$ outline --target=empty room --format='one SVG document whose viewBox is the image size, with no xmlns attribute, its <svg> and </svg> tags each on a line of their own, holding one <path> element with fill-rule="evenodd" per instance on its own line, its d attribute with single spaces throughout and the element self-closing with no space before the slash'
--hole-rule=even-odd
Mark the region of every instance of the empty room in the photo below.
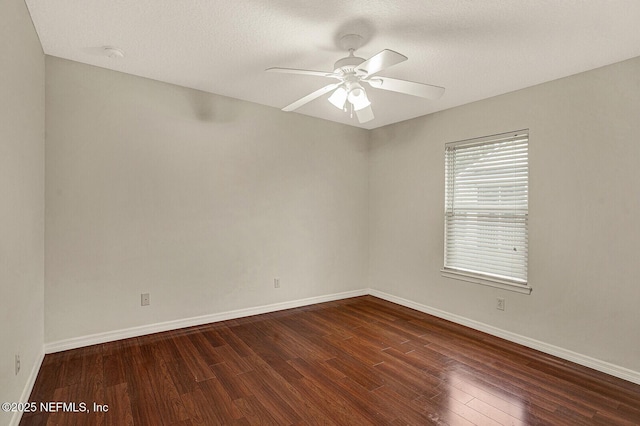
<svg viewBox="0 0 640 426">
<path fill-rule="evenodd" d="M 440 425 L 640 425 L 640 30 L 640 2 L 633 0 L 551 2 L 483 0 L 317 1 L 275 0 L 205 1 L 1 0 L 0 21 L 0 425 Z"/>
</svg>

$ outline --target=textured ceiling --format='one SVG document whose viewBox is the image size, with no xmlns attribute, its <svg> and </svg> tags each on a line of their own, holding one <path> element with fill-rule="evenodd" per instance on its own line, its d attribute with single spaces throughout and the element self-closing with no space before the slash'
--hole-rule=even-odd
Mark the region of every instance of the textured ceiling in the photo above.
<svg viewBox="0 0 640 426">
<path fill-rule="evenodd" d="M 410 59 L 379 74 L 446 87 L 446 92 L 441 99 L 434 101 L 372 89 L 368 90 L 376 118 L 363 125 L 326 101 L 326 95 L 300 108 L 299 113 L 370 129 L 552 80 L 640 55 L 640 0 L 398 0 L 235 0 L 26 0 L 46 54 L 192 88 L 280 108 L 334 80 L 311 76 L 265 73 L 267 67 L 285 67 L 332 71 L 334 62 L 345 55 L 338 45 L 340 35 L 358 32 L 366 42 L 356 53 L 365 59 L 386 48 L 407 55 Z M 106 57 L 101 46 L 117 46 L 124 51 L 126 57 L 118 59 Z"/>
</svg>

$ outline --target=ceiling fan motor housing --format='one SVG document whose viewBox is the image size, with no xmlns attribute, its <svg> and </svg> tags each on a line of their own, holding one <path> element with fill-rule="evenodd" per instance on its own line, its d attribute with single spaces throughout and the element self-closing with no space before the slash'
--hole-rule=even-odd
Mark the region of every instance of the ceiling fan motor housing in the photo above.
<svg viewBox="0 0 640 426">
<path fill-rule="evenodd" d="M 334 65 L 334 72 L 336 73 L 340 72 L 345 73 L 353 72 L 356 67 L 365 61 L 365 59 L 351 55 L 338 60 Z"/>
</svg>

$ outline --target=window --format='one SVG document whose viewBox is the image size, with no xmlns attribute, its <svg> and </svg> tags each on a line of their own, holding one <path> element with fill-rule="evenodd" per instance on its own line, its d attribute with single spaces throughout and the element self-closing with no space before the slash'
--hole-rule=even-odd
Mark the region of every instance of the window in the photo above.
<svg viewBox="0 0 640 426">
<path fill-rule="evenodd" d="M 528 245 L 528 130 L 470 140 L 448 143 L 445 149 L 445 247 L 443 275 L 449 277 L 527 293 L 531 291 L 527 281 Z"/>
</svg>

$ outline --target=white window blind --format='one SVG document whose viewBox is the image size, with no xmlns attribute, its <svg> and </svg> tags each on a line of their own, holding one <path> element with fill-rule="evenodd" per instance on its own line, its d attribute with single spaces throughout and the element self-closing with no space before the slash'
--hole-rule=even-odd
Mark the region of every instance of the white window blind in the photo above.
<svg viewBox="0 0 640 426">
<path fill-rule="evenodd" d="M 456 272 L 506 284 L 527 287 L 528 237 L 528 131 L 524 130 L 483 138 L 446 144 L 445 153 L 445 259 L 444 272 Z"/>
</svg>

